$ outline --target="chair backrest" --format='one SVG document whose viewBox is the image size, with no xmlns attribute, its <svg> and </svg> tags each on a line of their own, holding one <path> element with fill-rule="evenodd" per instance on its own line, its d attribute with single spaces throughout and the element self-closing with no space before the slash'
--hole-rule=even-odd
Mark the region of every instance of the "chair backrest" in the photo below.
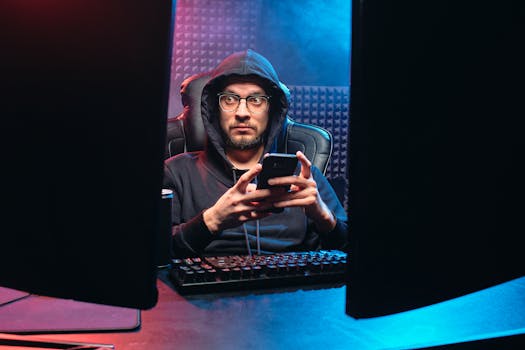
<svg viewBox="0 0 525 350">
<path fill-rule="evenodd" d="M 166 158 L 185 152 L 202 150 L 206 142 L 206 133 L 203 125 L 200 106 L 202 89 L 210 77 L 206 72 L 189 77 L 181 83 L 181 98 L 184 109 L 178 116 L 168 119 L 166 150 Z M 333 138 L 329 131 L 318 126 L 306 124 L 295 121 L 288 116 L 277 141 L 277 152 L 284 153 L 294 153 L 301 150 L 315 166 L 325 173 L 332 154 L 333 144 Z"/>
</svg>

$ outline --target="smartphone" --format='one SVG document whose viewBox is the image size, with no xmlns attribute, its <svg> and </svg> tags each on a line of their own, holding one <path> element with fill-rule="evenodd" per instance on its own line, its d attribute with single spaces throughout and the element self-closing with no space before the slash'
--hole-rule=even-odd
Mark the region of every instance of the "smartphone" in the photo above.
<svg viewBox="0 0 525 350">
<path fill-rule="evenodd" d="M 258 176 L 258 180 L 257 189 L 266 189 L 272 187 L 268 184 L 268 180 L 271 178 L 294 175 L 298 162 L 298 160 L 295 154 L 273 153 L 268 153 L 263 158 L 263 167 L 261 172 Z M 279 213 L 284 211 L 284 208 L 273 208 L 268 211 L 275 213 Z M 279 186 L 289 190 L 290 186 Z"/>
<path fill-rule="evenodd" d="M 271 187 L 268 183 L 268 180 L 271 178 L 293 175 L 297 167 L 298 160 L 295 154 L 273 153 L 269 153 L 264 156 L 262 166 L 263 164 L 263 168 L 261 172 L 258 176 L 258 182 L 257 189 L 265 189 Z M 289 186 L 284 187 L 289 189 Z"/>
</svg>

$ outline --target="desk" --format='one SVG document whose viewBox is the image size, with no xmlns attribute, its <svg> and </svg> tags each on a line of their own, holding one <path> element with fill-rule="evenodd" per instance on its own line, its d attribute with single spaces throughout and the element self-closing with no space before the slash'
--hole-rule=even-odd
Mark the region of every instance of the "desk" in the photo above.
<svg viewBox="0 0 525 350">
<path fill-rule="evenodd" d="M 303 350 L 316 349 L 328 350 L 347 349 L 406 349 L 525 333 L 525 277 L 455 299 L 426 307 L 393 315 L 367 319 L 353 319 L 345 314 L 345 286 L 329 287 L 321 289 L 292 289 L 192 296 L 181 296 L 173 290 L 165 275 L 161 274 L 158 281 L 159 303 L 151 310 L 142 311 L 142 326 L 138 331 L 116 333 L 41 335 L 27 337 L 114 344 L 116 348 L 124 350 L 220 349 L 299 349 Z"/>
</svg>

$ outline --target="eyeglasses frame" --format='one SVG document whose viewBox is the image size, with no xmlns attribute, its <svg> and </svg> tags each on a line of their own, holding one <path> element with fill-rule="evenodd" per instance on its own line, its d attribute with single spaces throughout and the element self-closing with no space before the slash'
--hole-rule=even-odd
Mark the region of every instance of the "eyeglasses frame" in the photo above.
<svg viewBox="0 0 525 350">
<path fill-rule="evenodd" d="M 219 92 L 221 93 L 217 93 L 219 108 L 223 111 L 229 113 L 237 111 L 243 99 L 246 101 L 246 107 L 249 112 L 253 114 L 259 114 L 264 112 L 260 111 L 262 112 L 254 112 L 250 110 L 249 105 L 247 102 L 248 99 L 253 97 L 264 98 L 268 101 L 267 102 L 266 111 L 268 111 L 270 103 L 271 96 L 263 95 L 249 95 L 243 98 L 239 95 L 234 93 L 226 92 Z M 234 96 L 238 98 L 239 102 L 236 108 L 231 110 L 225 110 L 221 105 L 220 101 L 222 97 L 223 96 Z"/>
</svg>

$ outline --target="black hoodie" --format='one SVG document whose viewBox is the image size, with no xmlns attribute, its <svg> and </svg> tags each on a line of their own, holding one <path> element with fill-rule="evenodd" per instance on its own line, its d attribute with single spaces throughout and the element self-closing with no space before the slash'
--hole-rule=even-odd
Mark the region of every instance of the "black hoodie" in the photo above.
<svg viewBox="0 0 525 350">
<path fill-rule="evenodd" d="M 259 225 L 260 245 L 261 251 L 266 253 L 279 251 L 325 249 L 344 249 L 347 241 L 347 233 L 346 212 L 326 179 L 317 168 L 312 167 L 312 173 L 324 202 L 337 218 L 336 228 L 331 232 L 320 235 L 316 232 L 313 223 L 306 217 L 302 208 L 285 208 L 284 212 L 271 215 L 256 222 L 252 221 L 240 226 L 222 231 L 215 235 L 210 233 L 203 221 L 202 212 L 213 205 L 236 181 L 239 176 L 225 154 L 225 145 L 220 129 L 218 117 L 217 94 L 225 78 L 231 75 L 257 75 L 263 79 L 265 90 L 271 97 L 268 128 L 266 135 L 264 153 L 275 151 L 275 144 L 287 114 L 288 106 L 287 98 L 274 69 L 268 60 L 250 49 L 227 56 L 211 73 L 211 78 L 203 88 L 201 109 L 204 126 L 208 136 L 205 151 L 180 154 L 165 161 L 164 187 L 175 191 L 172 206 L 173 234 L 173 254 L 177 257 L 192 256 L 204 254 L 247 254 L 245 235 L 247 232 L 252 251 L 256 249 L 256 226 Z"/>
</svg>

